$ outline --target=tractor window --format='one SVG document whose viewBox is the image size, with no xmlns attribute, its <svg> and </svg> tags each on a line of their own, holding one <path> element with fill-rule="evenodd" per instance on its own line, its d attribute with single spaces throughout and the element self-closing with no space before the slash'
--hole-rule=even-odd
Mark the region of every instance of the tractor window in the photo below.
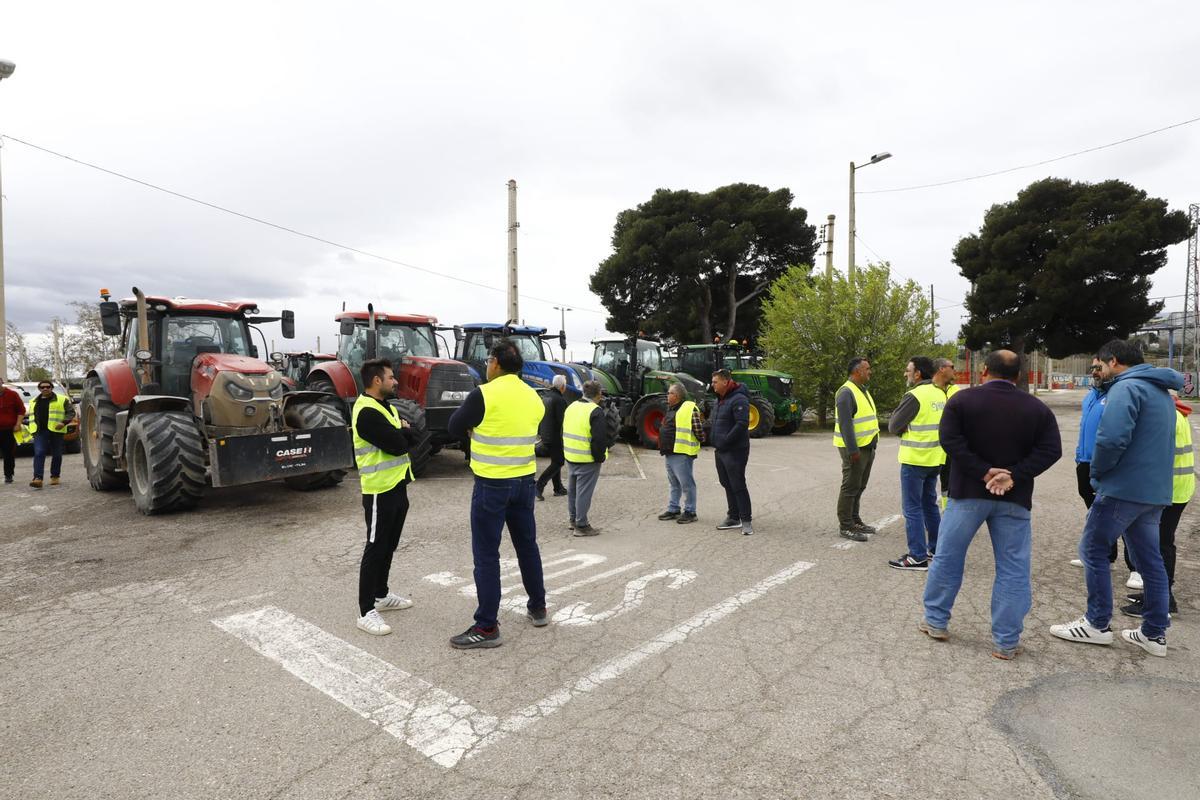
<svg viewBox="0 0 1200 800">
<path fill-rule="evenodd" d="M 229 317 L 207 317 L 173 316 L 166 319 L 166 331 L 162 357 L 162 388 L 165 394 L 177 396 L 187 396 L 190 392 L 191 364 L 199 353 L 222 353 L 246 356 L 251 356 L 252 352 L 245 325 L 241 320 Z"/>
<path fill-rule="evenodd" d="M 706 382 L 713 370 L 710 361 L 710 350 L 691 350 L 684 353 L 681 357 L 681 367 L 682 371 Z"/>
<path fill-rule="evenodd" d="M 377 329 L 377 357 L 397 362 L 404 356 L 412 356 L 436 358 L 439 354 L 436 342 L 431 328 L 427 326 L 410 326 L 382 324 Z M 357 324 L 353 336 L 341 336 L 339 342 L 339 359 L 357 369 L 366 358 L 366 350 L 367 326 Z"/>
<path fill-rule="evenodd" d="M 626 352 L 624 342 L 617 341 L 615 342 L 600 342 L 595 345 L 595 349 L 593 362 L 595 367 L 611 372 L 615 372 L 619 364 L 628 362 L 628 356 Z"/>
<path fill-rule="evenodd" d="M 661 354 L 659 345 L 653 342 L 639 341 L 637 344 L 637 351 L 639 366 L 653 370 L 659 370 L 661 367 Z"/>
<path fill-rule="evenodd" d="M 469 346 L 463 359 L 468 362 L 486 362 L 488 355 L 488 343 L 486 338 L 482 335 L 474 335 L 469 338 Z"/>
<path fill-rule="evenodd" d="M 525 361 L 540 361 L 545 360 L 540 339 L 529 336 L 513 336 L 509 338 L 516 346 Z"/>
</svg>

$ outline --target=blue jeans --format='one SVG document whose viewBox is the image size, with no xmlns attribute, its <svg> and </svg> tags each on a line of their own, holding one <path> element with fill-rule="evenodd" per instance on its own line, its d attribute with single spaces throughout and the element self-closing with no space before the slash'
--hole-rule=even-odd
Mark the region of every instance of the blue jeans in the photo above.
<svg viewBox="0 0 1200 800">
<path fill-rule="evenodd" d="M 1163 637 L 1169 624 L 1168 614 L 1169 592 L 1167 576 L 1160 549 L 1159 527 L 1163 506 L 1142 504 L 1099 494 L 1090 508 L 1077 553 L 1084 564 L 1088 594 L 1087 617 L 1090 624 L 1102 630 L 1110 624 L 1113 606 L 1112 585 L 1108 556 L 1109 551 L 1118 538 L 1124 535 L 1127 553 L 1131 552 L 1133 563 L 1137 565 L 1144 582 L 1144 613 L 1141 631 L 1147 638 Z"/>
<path fill-rule="evenodd" d="M 64 448 L 64 436 L 47 430 L 35 432 L 33 441 L 34 451 L 34 460 L 33 465 L 34 479 L 44 479 L 44 466 L 47 455 L 51 455 L 51 477 L 60 477 Z"/>
<path fill-rule="evenodd" d="M 937 489 L 941 466 L 917 466 L 901 463 L 900 471 L 902 506 L 906 527 L 908 554 L 918 560 L 925 560 L 935 551 L 941 519 L 938 503 Z"/>
<path fill-rule="evenodd" d="M 684 501 L 683 510 L 689 514 L 695 514 L 697 506 L 697 494 L 693 471 L 695 459 L 685 454 L 673 453 L 665 456 L 666 469 L 669 486 L 669 498 L 667 510 L 671 512 L 677 512 L 681 510 L 680 501 L 682 496 Z"/>
<path fill-rule="evenodd" d="M 947 628 L 956 596 L 961 586 L 966 555 L 969 545 L 983 523 L 987 523 L 992 543 L 996 571 L 991 600 L 992 636 L 998 649 L 1016 648 L 1023 630 L 1023 622 L 1031 607 L 1031 515 L 1029 510 L 1015 503 L 999 500 L 973 499 L 952 499 L 942 521 L 936 557 L 932 560 L 924 593 L 925 620 L 932 627 Z"/>
<path fill-rule="evenodd" d="M 472 494 L 470 515 L 475 582 L 478 602 L 475 620 L 479 627 L 491 629 L 496 626 L 501 593 L 499 550 L 503 529 L 506 523 L 516 552 L 529 610 L 544 609 L 546 605 L 542 563 L 536 539 L 534 508 L 536 487 L 533 474 L 525 477 L 509 479 L 489 479 L 476 477 Z"/>
</svg>

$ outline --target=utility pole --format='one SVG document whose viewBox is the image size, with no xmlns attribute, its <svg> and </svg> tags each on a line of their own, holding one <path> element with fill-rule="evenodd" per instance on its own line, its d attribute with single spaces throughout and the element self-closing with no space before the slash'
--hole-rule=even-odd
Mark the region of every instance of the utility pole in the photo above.
<svg viewBox="0 0 1200 800">
<path fill-rule="evenodd" d="M 934 306 L 934 287 L 932 283 L 930 286 L 930 301 L 931 323 L 931 345 L 936 346 L 936 314 Z"/>
<path fill-rule="evenodd" d="M 66 381 L 63 374 L 61 354 L 60 324 L 59 320 L 56 316 L 52 321 L 52 368 L 54 372 L 53 378 L 61 383 Z"/>
<path fill-rule="evenodd" d="M 849 166 L 849 210 L 847 236 L 848 268 L 847 276 L 851 284 L 853 283 L 855 268 L 855 238 L 856 234 L 855 219 L 855 177 L 856 167 L 852 160 Z"/>
<path fill-rule="evenodd" d="M 3 198 L 2 181 L 0 181 L 0 383 L 7 381 L 7 319 L 5 309 L 4 278 L 3 214 Z M 11 76 L 15 69 L 15 65 L 11 61 L 0 60 L 0 81 Z"/>
<path fill-rule="evenodd" d="M 316 339 L 316 352 L 319 353 L 321 352 L 320 336 L 318 335 Z"/>
<path fill-rule="evenodd" d="M 517 185 L 515 180 L 510 179 L 507 184 L 508 188 L 508 309 L 506 319 L 514 321 L 519 320 L 518 301 L 517 230 L 519 226 L 516 207 Z"/>
<path fill-rule="evenodd" d="M 824 227 L 825 235 L 823 236 L 826 246 L 825 256 L 826 277 L 832 280 L 833 274 L 834 226 L 835 228 L 835 215 L 830 213 L 827 217 L 827 222 Z"/>
</svg>

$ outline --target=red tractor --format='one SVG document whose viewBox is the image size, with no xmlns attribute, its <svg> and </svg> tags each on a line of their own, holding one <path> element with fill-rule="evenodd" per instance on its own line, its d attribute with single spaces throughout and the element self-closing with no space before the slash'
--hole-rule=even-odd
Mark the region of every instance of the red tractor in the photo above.
<svg viewBox="0 0 1200 800">
<path fill-rule="evenodd" d="M 256 331 L 265 351 L 265 339 L 254 323 L 281 321 L 284 338 L 294 337 L 294 316 L 287 310 L 279 317 L 261 317 L 255 304 L 147 296 L 134 287 L 135 298 L 111 303 L 105 290 L 100 308 L 104 333 L 123 336 L 125 358 L 98 363 L 85 377 L 81 403 L 81 432 L 84 461 L 91 485 L 99 491 L 130 487 L 138 511 L 149 514 L 192 508 L 200 499 L 208 482 L 217 487 L 280 479 L 293 488 L 307 490 L 338 484 L 353 464 L 352 442 L 336 398 L 313 391 L 286 392 L 280 371 L 262 360 L 251 334 Z"/>
<path fill-rule="evenodd" d="M 420 476 L 431 456 L 447 445 L 466 448 L 466 444 L 448 433 L 448 420 L 477 384 L 465 363 L 439 356 L 436 317 L 424 315 L 400 315 L 375 312 L 371 304 L 365 312 L 342 312 L 335 317 L 340 326 L 337 360 L 316 364 L 308 374 L 305 388 L 334 394 L 343 398 L 347 415 L 362 389 L 360 371 L 363 361 L 373 358 L 387 358 L 393 363 L 397 381 L 396 398 L 389 401 L 414 430 L 425 434 L 410 454 L 414 472 Z"/>
</svg>

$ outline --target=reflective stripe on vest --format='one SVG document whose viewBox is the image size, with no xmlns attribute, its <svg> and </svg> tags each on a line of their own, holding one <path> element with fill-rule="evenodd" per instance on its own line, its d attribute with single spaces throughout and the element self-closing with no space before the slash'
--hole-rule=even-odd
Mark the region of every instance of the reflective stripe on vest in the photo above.
<svg viewBox="0 0 1200 800">
<path fill-rule="evenodd" d="M 357 422 L 361 411 L 368 408 L 376 408 L 397 429 L 402 428 L 396 409 L 365 394 L 359 396 L 353 407 L 351 424 L 356 465 L 358 469 L 362 494 L 373 495 L 387 492 L 407 478 L 412 478 L 411 460 L 408 454 L 397 456 L 386 452 L 368 442 L 359 435 Z"/>
<path fill-rule="evenodd" d="M 1192 497 L 1195 489 L 1194 454 L 1191 429 L 1186 416 L 1177 410 L 1176 420 L 1174 470 L 1172 503 L 1188 503 Z"/>
<path fill-rule="evenodd" d="M 842 387 L 852 391 L 856 404 L 855 416 L 853 423 L 856 442 L 859 447 L 867 446 L 877 438 L 879 430 L 876 408 L 872 399 L 856 385 L 853 381 L 847 380 Z M 835 403 L 835 414 L 833 438 L 833 444 L 837 447 L 846 447 L 841 432 Z"/>
<path fill-rule="evenodd" d="M 47 429 L 53 433 L 63 434 L 66 430 L 67 414 L 67 409 L 69 401 L 68 397 L 56 393 L 49 404 L 47 416 Z M 32 437 L 38 430 L 34 411 L 31 409 L 28 415 L 28 434 Z"/>
<path fill-rule="evenodd" d="M 939 443 L 938 428 L 947 399 L 945 392 L 931 383 L 915 386 L 907 392 L 916 399 L 919 405 L 917 413 L 901 436 L 898 457 L 899 463 L 915 466 L 933 467 L 945 463 L 945 454 Z"/>
<path fill-rule="evenodd" d="M 594 463 L 594 458 L 591 449 L 591 413 L 598 407 L 595 403 L 582 398 L 569 405 L 564 415 L 563 428 L 563 445 L 565 461 L 575 463 Z"/>
<path fill-rule="evenodd" d="M 476 476 L 491 479 L 507 479 L 527 476 L 536 473 L 535 447 L 538 427 L 545 412 L 544 406 L 536 391 L 523 382 L 518 375 L 505 374 L 479 386 L 484 400 L 484 419 L 471 432 L 470 466 Z"/>
<path fill-rule="evenodd" d="M 694 457 L 698 456 L 701 449 L 701 444 L 696 438 L 692 430 L 692 420 L 697 407 L 693 401 L 684 400 L 675 415 L 675 439 L 673 451 L 676 454 L 683 454 Z"/>
</svg>

